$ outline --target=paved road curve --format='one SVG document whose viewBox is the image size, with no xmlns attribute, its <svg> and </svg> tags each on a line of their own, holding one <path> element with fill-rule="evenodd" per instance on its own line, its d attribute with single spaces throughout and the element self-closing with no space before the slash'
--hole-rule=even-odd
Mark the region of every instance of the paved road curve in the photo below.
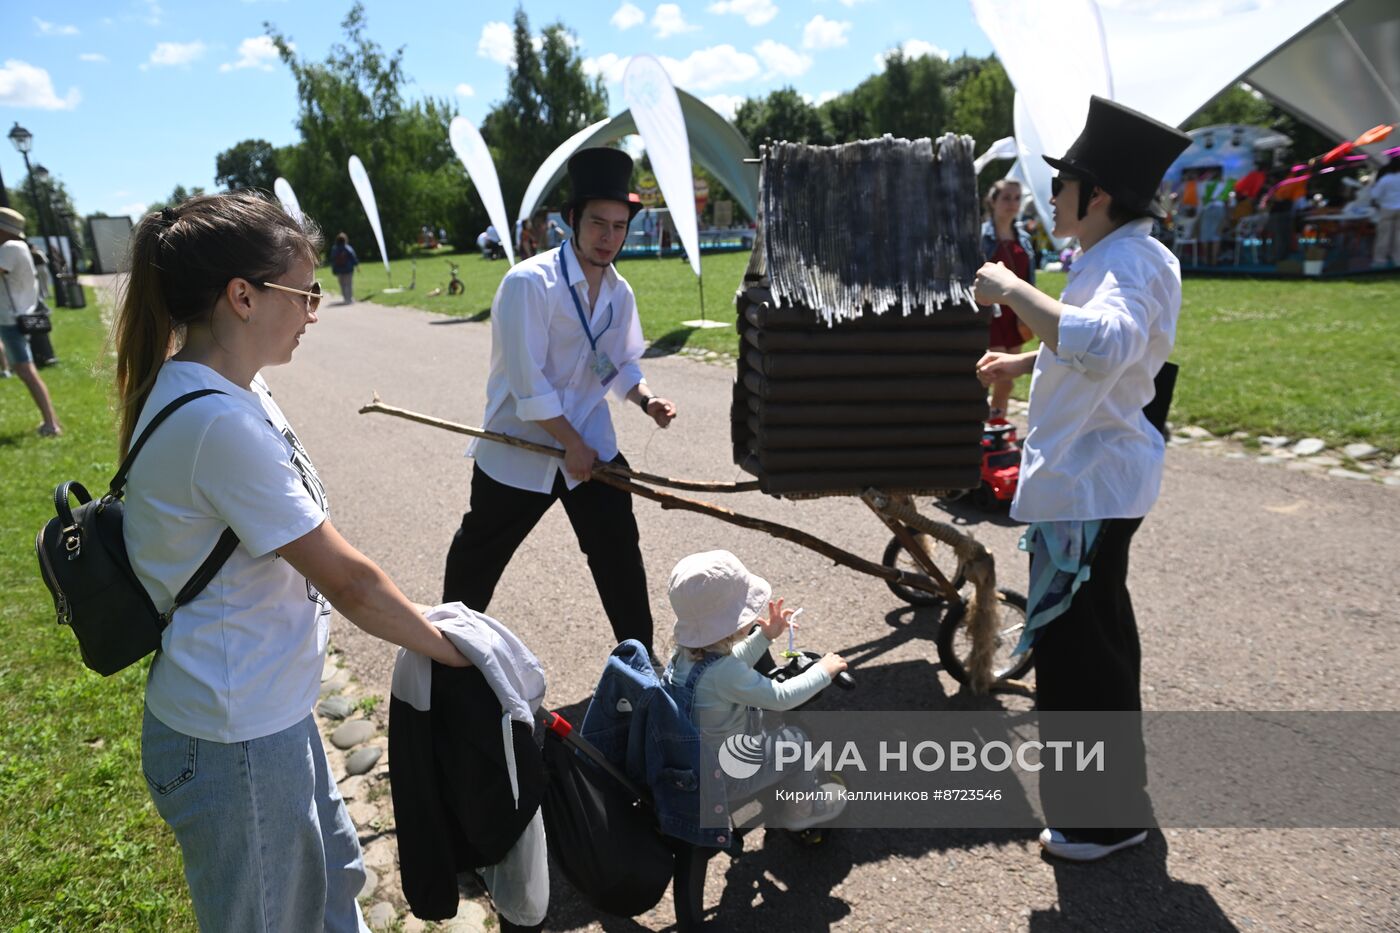
<svg viewBox="0 0 1400 933">
<path fill-rule="evenodd" d="M 1064 866 L 1041 858 L 1032 831 L 838 831 L 823 848 L 801 851 L 784 838 L 751 835 L 743 858 L 712 862 L 706 902 L 724 930 L 1162 930 L 1400 929 L 1396 830 L 1170 830 L 1152 835 L 1147 846 L 1095 866 Z M 1400 499 L 1395 489 L 1292 473 L 1189 451 L 1170 451 L 1162 501 L 1137 536 L 1131 582 L 1143 635 L 1145 702 L 1150 709 L 1393 709 L 1400 645 L 1397 575 Z M 473 425 L 481 423 L 490 327 L 408 310 L 361 304 L 326 308 L 291 365 L 265 374 L 325 479 L 337 528 L 384 567 L 412 598 L 431 603 L 439 598 L 443 556 L 467 500 L 470 470 L 464 438 L 357 409 L 377 390 L 385 402 Z M 930 710 L 978 708 L 938 666 L 932 641 L 937 616 L 903 607 L 878 580 L 831 566 L 817 555 L 767 536 L 637 502 L 657 626 L 657 650 L 668 650 L 669 620 L 663 584 L 674 561 L 695 550 L 729 547 L 804 613 L 806 646 L 847 653 L 861 687 L 820 701 L 831 708 Z M 490 609 L 535 648 L 549 672 L 549 703 L 560 708 L 586 700 L 612 644 L 587 567 L 557 506 L 521 548 Z M 738 479 L 727 442 L 730 368 L 667 357 L 645 361 L 651 386 L 678 403 L 681 415 L 671 429 L 661 432 L 631 406 L 615 411 L 622 447 L 636 469 L 703 479 Z M 748 493 L 721 503 L 799 527 L 876 560 L 888 537 L 877 519 L 854 498 L 791 503 Z M 599 919 L 556 874 L 550 929 L 664 929 L 673 924 L 669 899 L 635 922 Z M 340 619 L 333 637 L 368 690 L 387 696 L 393 653 Z M 1002 585 L 1024 590 L 1025 572 L 1013 526 L 982 521 L 975 533 L 997 555 Z M 1025 709 L 1022 698 L 1002 697 L 994 703 Z"/>
</svg>

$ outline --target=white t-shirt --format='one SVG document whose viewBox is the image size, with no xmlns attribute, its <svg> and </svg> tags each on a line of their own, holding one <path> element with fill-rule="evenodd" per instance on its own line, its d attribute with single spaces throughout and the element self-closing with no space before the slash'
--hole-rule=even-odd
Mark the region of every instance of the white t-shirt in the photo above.
<svg viewBox="0 0 1400 933">
<path fill-rule="evenodd" d="M 241 542 L 206 589 L 174 614 L 148 678 L 145 703 L 154 716 L 173 729 L 195 737 L 225 743 L 253 740 L 286 729 L 310 714 L 318 693 L 328 634 L 329 606 L 308 581 L 274 552 L 318 527 L 328 516 L 324 489 L 307 455 L 259 376 L 249 391 L 198 363 L 171 361 L 164 363 L 134 431 L 133 442 L 150 419 L 177 396 L 206 387 L 226 392 L 188 402 L 156 429 L 131 468 L 125 493 L 124 536 L 133 568 L 159 610 L 164 611 L 212 550 L 225 527 L 231 527 Z"/>
<path fill-rule="evenodd" d="M 1400 172 L 1393 172 L 1375 181 L 1370 194 L 1372 203 L 1380 210 L 1400 210 Z"/>
<path fill-rule="evenodd" d="M 32 312 L 39 299 L 36 271 L 28 247 L 23 240 L 12 239 L 0 244 L 0 271 L 3 275 L 3 284 L 0 288 L 0 325 L 14 325 L 14 315 Z"/>
</svg>

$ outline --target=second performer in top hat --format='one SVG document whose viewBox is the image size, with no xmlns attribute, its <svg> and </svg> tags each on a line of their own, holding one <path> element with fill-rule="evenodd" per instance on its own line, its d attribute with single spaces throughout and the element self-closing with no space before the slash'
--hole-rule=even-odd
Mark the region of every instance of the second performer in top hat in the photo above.
<svg viewBox="0 0 1400 933">
<path fill-rule="evenodd" d="M 1085 129 L 1062 158 L 1045 158 L 1059 172 L 1053 183 L 1054 235 L 1079 240 L 1082 253 L 1074 262 L 1059 302 L 1036 289 L 999 264 L 982 266 L 975 281 L 977 302 L 1008 304 L 1042 342 L 1038 352 L 1020 354 L 987 353 L 976 367 L 983 384 L 1033 373 L 1019 487 L 1010 514 L 1029 525 L 1024 541 L 1031 558 L 1031 605 L 1023 647 L 1033 643 L 1039 711 L 1140 711 L 1140 645 L 1126 581 L 1130 540 L 1159 495 L 1165 440 L 1142 409 L 1155 399 L 1154 381 L 1173 347 L 1181 299 L 1180 267 L 1175 256 L 1150 234 L 1154 217 L 1164 216 L 1154 198 L 1166 169 L 1191 142 L 1184 133 L 1112 101 L 1093 97 Z M 1128 766 L 1105 783 L 1078 774 L 1066 782 L 1042 773 L 1041 796 L 1049 825 L 1041 835 L 1042 846 L 1054 856 L 1088 862 L 1144 841 L 1148 804 L 1140 743 L 1118 759 Z M 1065 801 L 1085 800 L 1088 793 L 1104 811 L 1129 815 L 1113 828 L 1075 828 L 1056 821 Z"/>
</svg>

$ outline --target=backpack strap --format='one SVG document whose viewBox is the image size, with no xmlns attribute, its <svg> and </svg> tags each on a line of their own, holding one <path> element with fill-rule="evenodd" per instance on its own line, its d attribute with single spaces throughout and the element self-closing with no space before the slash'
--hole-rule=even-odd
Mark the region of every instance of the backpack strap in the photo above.
<svg viewBox="0 0 1400 933">
<path fill-rule="evenodd" d="M 217 389 L 207 388 L 184 394 L 166 405 L 150 422 L 130 447 L 128 453 L 109 485 L 108 496 L 115 499 L 120 499 L 127 475 L 132 464 L 149 437 L 158 426 L 179 408 L 191 401 L 212 394 L 228 394 Z"/>
<path fill-rule="evenodd" d="M 187 582 L 178 592 L 170 608 L 160 615 L 160 626 L 163 631 L 179 607 L 187 603 L 197 595 L 212 581 L 239 543 L 239 539 L 231 528 L 225 528 L 214 548 Z M 153 431 L 180 407 L 199 398 L 214 394 L 228 394 L 219 389 L 207 388 L 184 394 L 169 403 L 154 416 L 131 447 L 109 486 L 108 497 L 120 500 L 130 467 Z M 65 488 L 63 499 L 66 508 L 67 492 Z"/>
</svg>

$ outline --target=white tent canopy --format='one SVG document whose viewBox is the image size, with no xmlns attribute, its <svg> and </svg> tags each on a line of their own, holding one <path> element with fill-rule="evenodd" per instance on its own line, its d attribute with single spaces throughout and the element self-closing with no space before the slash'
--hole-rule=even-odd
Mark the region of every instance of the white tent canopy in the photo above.
<svg viewBox="0 0 1400 933">
<path fill-rule="evenodd" d="M 1200 0 L 1154 0 L 1130 4 L 1100 0 L 1070 0 L 1050 5 L 1032 0 L 971 0 L 974 14 L 991 41 L 1017 91 L 1015 114 L 1019 175 L 1028 179 L 1041 216 L 1048 217 L 1050 169 L 1039 156 L 1062 154 L 1083 125 L 1090 93 L 1109 97 L 1175 126 L 1183 123 L 1229 85 L 1243 79 L 1294 114 L 1342 139 L 1355 137 L 1376 124 L 1400 121 L 1400 6 L 1392 0 L 1273 0 L 1267 3 L 1226 5 Z"/>
<path fill-rule="evenodd" d="M 694 160 L 709 171 L 733 196 L 749 217 L 756 217 L 758 192 L 758 166 L 744 162 L 753 156 L 745 139 L 727 120 L 699 99 L 678 88 L 677 92 Z M 529 184 L 517 217 L 528 218 L 540 202 L 565 176 L 567 159 L 580 148 L 605 145 L 624 136 L 637 133 L 636 123 L 629 110 L 584 129 L 563 143 L 542 163 Z"/>
</svg>

